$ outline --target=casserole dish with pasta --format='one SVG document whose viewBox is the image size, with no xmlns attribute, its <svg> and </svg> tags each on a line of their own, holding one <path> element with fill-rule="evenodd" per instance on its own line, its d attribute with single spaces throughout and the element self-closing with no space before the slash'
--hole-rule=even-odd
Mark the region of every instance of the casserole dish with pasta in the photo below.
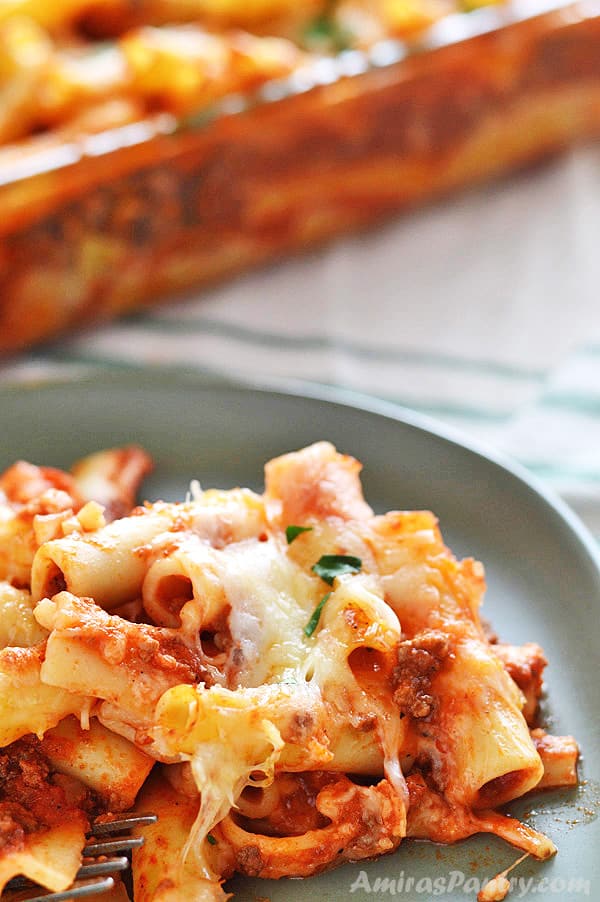
<svg viewBox="0 0 600 902">
<path fill-rule="evenodd" d="M 148 0 L 81 0 L 52 4 L 11 0 L 0 7 L 0 352 L 20 348 L 91 320 L 107 318 L 361 226 L 381 216 L 529 162 L 598 132 L 600 119 L 600 21 L 596 3 L 564 3 L 560 0 L 524 0 L 466 10 L 450 0 L 315 0 L 302 4 Z"/>
</svg>

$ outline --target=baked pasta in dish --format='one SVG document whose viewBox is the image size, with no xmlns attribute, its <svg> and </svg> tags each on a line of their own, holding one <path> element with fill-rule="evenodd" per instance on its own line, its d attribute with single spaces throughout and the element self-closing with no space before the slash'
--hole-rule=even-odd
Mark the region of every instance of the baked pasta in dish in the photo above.
<svg viewBox="0 0 600 902">
<path fill-rule="evenodd" d="M 391 852 L 408 836 L 448 843 L 482 832 L 496 834 L 535 858 L 545 859 L 557 851 L 550 838 L 496 809 L 538 787 L 575 785 L 578 750 L 573 737 L 552 737 L 534 724 L 545 659 L 539 645 L 509 646 L 487 636 L 479 612 L 485 585 L 481 563 L 456 560 L 444 544 L 434 515 L 425 511 L 394 511 L 376 517 L 362 496 L 358 462 L 324 441 L 267 463 L 265 491 L 201 489 L 195 482 L 186 501 L 132 507 L 135 489 L 151 462 L 138 448 L 102 452 L 77 464 L 70 474 L 19 462 L 0 478 L 0 747 L 0 888 L 20 873 L 53 890 L 63 890 L 74 879 L 89 822 L 136 806 L 160 816 L 132 857 L 135 902 L 227 899 L 221 882 L 236 873 L 268 878 L 307 877 L 337 865 Z"/>
<path fill-rule="evenodd" d="M 129 0 L 79 0 L 50 4 L 28 0 L 15 0 L 0 6 L 0 145 L 43 133 L 33 146 L 75 137 L 141 120 L 160 111 L 178 116 L 201 112 L 225 95 L 250 92 L 268 81 L 293 74 L 302 79 L 304 69 L 345 49 L 366 49 L 384 39 L 399 37 L 409 40 L 441 17 L 459 9 L 456 0 L 315 0 L 301 4 L 285 2 L 196 2 L 161 0 L 140 3 Z M 483 6 L 490 0 L 475 0 L 473 6 Z"/>
</svg>

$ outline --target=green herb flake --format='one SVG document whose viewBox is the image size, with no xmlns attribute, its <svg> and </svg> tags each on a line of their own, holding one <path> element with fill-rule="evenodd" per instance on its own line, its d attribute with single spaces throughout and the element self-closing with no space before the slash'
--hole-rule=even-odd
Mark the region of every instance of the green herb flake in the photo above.
<svg viewBox="0 0 600 902">
<path fill-rule="evenodd" d="M 313 527 L 309 527 L 296 525 L 287 525 L 285 532 L 288 545 L 290 545 L 297 537 L 303 533 L 313 530 Z"/>
<path fill-rule="evenodd" d="M 318 16 L 308 23 L 305 29 L 304 34 L 305 40 L 331 39 L 335 31 L 336 25 L 333 19 L 326 16 Z"/>
<path fill-rule="evenodd" d="M 349 49 L 352 43 L 352 36 L 348 31 L 339 25 L 331 15 L 326 14 L 317 17 L 308 24 L 303 33 L 302 42 L 307 49 L 315 51 L 326 51 L 339 52 Z"/>
<path fill-rule="evenodd" d="M 215 845 L 217 844 L 217 840 L 216 839 L 212 833 L 208 833 L 206 838 L 207 838 L 208 843 L 211 845 Z"/>
<path fill-rule="evenodd" d="M 348 555 L 323 555 L 311 569 L 328 584 L 332 586 L 335 578 L 347 573 L 357 573 L 361 570 L 362 562 L 360 558 Z"/>
<path fill-rule="evenodd" d="M 328 592 L 321 600 L 315 609 L 310 619 L 304 628 L 305 635 L 310 638 L 316 630 L 324 606 L 332 593 Z"/>
</svg>

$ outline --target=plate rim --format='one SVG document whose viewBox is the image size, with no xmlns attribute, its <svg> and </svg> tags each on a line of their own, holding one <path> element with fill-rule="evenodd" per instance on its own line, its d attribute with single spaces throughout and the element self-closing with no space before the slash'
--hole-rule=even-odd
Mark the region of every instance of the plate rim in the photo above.
<svg viewBox="0 0 600 902">
<path fill-rule="evenodd" d="M 574 535 L 594 568 L 600 582 L 600 544 L 579 516 L 557 492 L 511 456 L 463 432 L 458 428 L 415 410 L 370 394 L 343 387 L 290 378 L 263 378 L 239 379 L 219 374 L 200 372 L 184 367 L 135 365 L 109 368 L 89 366 L 83 371 L 62 373 L 58 372 L 26 379 L 10 378 L 0 382 L 0 404 L 4 397 L 63 387 L 97 387 L 99 383 L 130 385 L 158 383 L 162 389 L 168 382 L 175 387 L 258 393 L 263 396 L 274 395 L 321 402 L 380 416 L 400 423 L 462 449 L 494 465 L 507 473 L 539 497 Z"/>
</svg>

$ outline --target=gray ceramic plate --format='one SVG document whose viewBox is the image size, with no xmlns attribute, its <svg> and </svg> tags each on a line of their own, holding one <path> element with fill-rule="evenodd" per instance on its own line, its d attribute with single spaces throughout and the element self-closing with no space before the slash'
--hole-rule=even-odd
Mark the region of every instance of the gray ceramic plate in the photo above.
<svg viewBox="0 0 600 902">
<path fill-rule="evenodd" d="M 530 823 L 554 837 L 560 853 L 544 866 L 527 859 L 514 874 L 526 881 L 508 898 L 600 899 L 598 795 L 600 774 L 598 658 L 600 645 L 600 557 L 593 541 L 568 509 L 516 467 L 461 441 L 447 431 L 399 408 L 351 396 L 235 387 L 166 373 L 113 374 L 68 382 L 0 388 L 0 467 L 20 457 L 34 462 L 66 466 L 76 458 L 98 448 L 134 441 L 146 447 L 156 458 L 156 471 L 145 487 L 145 498 L 182 498 L 192 478 L 199 478 L 205 486 L 261 485 L 263 463 L 273 456 L 325 437 L 363 461 L 366 496 L 377 509 L 430 508 L 438 514 L 446 539 L 459 555 L 471 554 L 485 562 L 489 586 L 485 614 L 509 642 L 539 641 L 549 657 L 545 706 L 550 730 L 575 734 L 583 750 L 582 774 L 587 783 L 577 791 L 540 796 L 512 808 L 517 813 L 530 812 Z M 235 881 L 237 898 L 298 902 L 318 897 L 324 900 L 385 898 L 394 895 L 409 902 L 439 897 L 449 900 L 475 899 L 477 882 L 511 863 L 518 856 L 495 838 L 481 836 L 448 848 L 426 843 L 405 843 L 395 854 L 368 864 L 349 866 L 307 881 Z"/>
</svg>

